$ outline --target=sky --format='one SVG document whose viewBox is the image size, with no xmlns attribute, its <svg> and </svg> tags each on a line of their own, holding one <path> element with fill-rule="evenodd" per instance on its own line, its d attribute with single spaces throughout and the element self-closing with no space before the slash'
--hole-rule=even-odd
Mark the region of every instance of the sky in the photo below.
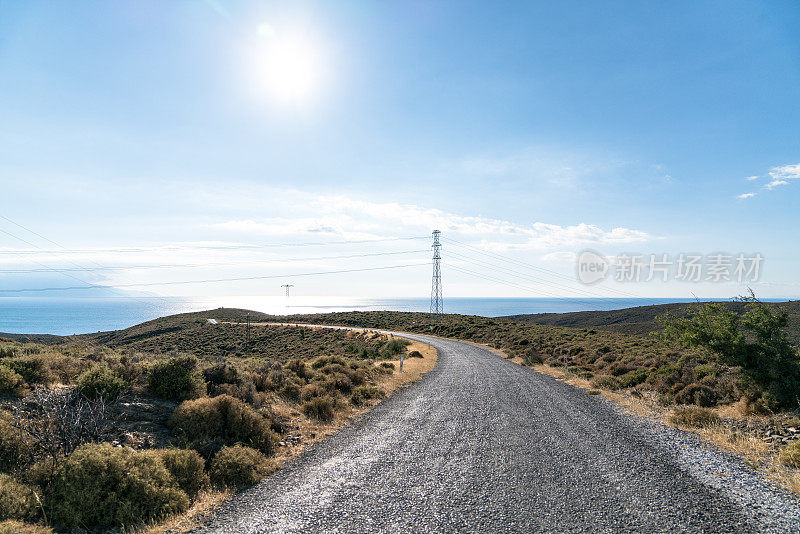
<svg viewBox="0 0 800 534">
<path fill-rule="evenodd" d="M 508 2 L 259 2 L 212 0 L 161 2 L 0 2 L 0 295 L 83 295 L 98 291 L 66 288 L 102 286 L 117 294 L 143 292 L 161 295 L 280 295 L 288 282 L 296 295 L 425 297 L 431 289 L 431 230 L 441 229 L 444 296 L 551 296 L 732 297 L 752 288 L 760 297 L 800 297 L 797 205 L 800 200 L 800 5 L 796 1 Z M 587 248 L 617 268 L 620 258 L 687 255 L 762 258 L 757 279 L 652 279 L 617 280 L 615 274 L 589 286 L 578 282 L 575 259 Z"/>
</svg>

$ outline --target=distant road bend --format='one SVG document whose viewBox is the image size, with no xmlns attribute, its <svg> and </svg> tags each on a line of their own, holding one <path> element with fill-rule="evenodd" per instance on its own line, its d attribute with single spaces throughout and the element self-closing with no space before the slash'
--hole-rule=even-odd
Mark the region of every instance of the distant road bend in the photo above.
<svg viewBox="0 0 800 534">
<path fill-rule="evenodd" d="M 765 483 L 738 458 L 704 448 L 698 438 L 618 413 L 604 400 L 505 360 L 486 349 L 466 343 L 418 335 L 399 334 L 434 346 L 440 352 L 437 367 L 409 388 L 400 391 L 332 437 L 314 447 L 257 486 L 236 496 L 218 511 L 199 532 L 619 532 L 800 532 L 800 507 L 796 498 Z"/>
</svg>

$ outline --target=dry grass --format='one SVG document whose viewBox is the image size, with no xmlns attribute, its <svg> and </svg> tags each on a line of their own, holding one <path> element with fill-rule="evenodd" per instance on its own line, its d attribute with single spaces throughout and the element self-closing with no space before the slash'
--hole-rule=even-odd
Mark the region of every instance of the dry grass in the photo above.
<svg viewBox="0 0 800 534">
<path fill-rule="evenodd" d="M 174 534 L 188 532 L 200 526 L 208 515 L 219 507 L 222 503 L 234 494 L 231 490 L 208 489 L 200 492 L 191 508 L 184 514 L 173 516 L 162 522 L 131 531 L 131 534 Z"/>
</svg>

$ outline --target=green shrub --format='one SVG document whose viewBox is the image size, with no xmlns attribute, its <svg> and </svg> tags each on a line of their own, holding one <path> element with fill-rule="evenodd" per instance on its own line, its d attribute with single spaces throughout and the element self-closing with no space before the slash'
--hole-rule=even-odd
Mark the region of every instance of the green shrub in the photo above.
<svg viewBox="0 0 800 534">
<path fill-rule="evenodd" d="M 670 416 L 670 421 L 675 424 L 692 427 L 704 427 L 719 424 L 721 420 L 717 414 L 710 409 L 694 406 L 680 407 L 675 409 Z"/>
<path fill-rule="evenodd" d="M 272 470 L 268 459 L 260 452 L 252 448 L 239 445 L 222 448 L 213 459 L 209 470 L 212 482 L 218 486 L 240 488 L 251 486 L 261 481 Z"/>
<path fill-rule="evenodd" d="M 186 444 L 197 450 L 207 458 L 213 456 L 222 446 L 240 443 L 250 446 L 266 454 L 272 454 L 274 439 L 267 420 L 252 408 L 240 400 L 228 395 L 221 395 L 216 397 L 186 401 L 176 408 L 169 422 L 170 427 L 175 435 Z"/>
<path fill-rule="evenodd" d="M 350 401 L 354 406 L 360 406 L 367 400 L 375 398 L 381 398 L 385 396 L 385 392 L 377 386 L 362 386 L 355 389 L 352 394 Z"/>
<path fill-rule="evenodd" d="M 621 385 L 618 379 L 612 376 L 608 375 L 598 375 L 591 379 L 590 384 L 592 388 L 597 389 L 604 389 L 614 391 L 620 389 Z"/>
<path fill-rule="evenodd" d="M 150 367 L 149 378 L 149 386 L 153 393 L 161 398 L 169 400 L 180 400 L 193 399 L 204 395 L 206 391 L 206 384 L 197 369 L 197 359 L 193 356 L 182 356 L 156 362 Z"/>
<path fill-rule="evenodd" d="M 633 387 L 644 382 L 648 377 L 649 373 L 649 369 L 637 369 L 626 374 L 620 377 L 619 380 L 620 386 L 623 388 L 628 388 Z"/>
<path fill-rule="evenodd" d="M 336 403 L 335 399 L 329 395 L 325 395 L 323 396 L 314 397 L 303 403 L 303 411 L 305 415 L 323 422 L 330 422 L 334 417 Z"/>
<path fill-rule="evenodd" d="M 17 397 L 24 397 L 30 392 L 25 381 L 22 376 L 10 368 L 4 365 L 0 365 L 0 395 L 9 395 Z"/>
<path fill-rule="evenodd" d="M 380 356 L 384 358 L 389 359 L 393 358 L 405 351 L 407 346 L 410 345 L 410 341 L 403 339 L 393 338 L 386 343 L 380 350 Z"/>
<path fill-rule="evenodd" d="M 409 358 L 423 358 L 423 357 L 422 353 L 416 350 L 412 350 L 408 355 Z"/>
<path fill-rule="evenodd" d="M 779 460 L 785 464 L 795 468 L 800 468 L 800 441 L 794 441 L 781 449 L 779 453 Z"/>
<path fill-rule="evenodd" d="M 189 498 L 156 455 L 106 444 L 92 444 L 80 447 L 64 460 L 56 473 L 48 498 L 49 516 L 52 521 L 63 526 L 99 527 L 130 526 L 154 520 L 185 511 L 189 506 Z"/>
<path fill-rule="evenodd" d="M 180 449 L 173 448 L 169 449 L 161 449 L 153 452 L 158 455 L 166 468 L 170 473 L 184 492 L 191 498 L 195 498 L 199 491 L 208 485 L 209 481 L 209 476 L 204 472 L 205 461 L 197 451 L 189 449 Z"/>
<path fill-rule="evenodd" d="M 129 384 L 118 375 L 105 365 L 100 365 L 87 370 L 78 377 L 77 382 L 80 392 L 87 397 L 93 399 L 101 397 L 107 400 L 115 399 L 129 388 Z"/>
<path fill-rule="evenodd" d="M 39 513 L 39 506 L 35 493 L 31 488 L 15 480 L 7 474 L 0 474 L 0 520 L 12 519 L 21 520 L 29 520 L 36 519 Z"/>
<path fill-rule="evenodd" d="M 395 367 L 394 363 L 388 362 L 381 362 L 380 367 L 381 368 L 386 370 L 390 370 L 394 371 Z"/>
<path fill-rule="evenodd" d="M 12 426 L 11 421 L 11 415 L 3 413 L 0 417 L 0 471 L 5 472 L 11 472 L 25 467 L 31 458 L 31 452 L 30 445 L 23 437 L 20 431 Z"/>
<path fill-rule="evenodd" d="M 27 384 L 49 384 L 52 380 L 52 375 L 46 361 L 43 357 L 23 357 L 19 358 L 14 358 L 3 360 L 2 364 L 8 367 L 23 378 Z"/>
</svg>

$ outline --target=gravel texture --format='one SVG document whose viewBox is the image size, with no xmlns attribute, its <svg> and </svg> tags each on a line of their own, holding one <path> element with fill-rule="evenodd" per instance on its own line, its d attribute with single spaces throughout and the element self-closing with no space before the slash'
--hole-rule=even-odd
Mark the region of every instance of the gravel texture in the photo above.
<svg viewBox="0 0 800 534">
<path fill-rule="evenodd" d="M 438 366 L 411 387 L 399 391 L 334 436 L 317 445 L 260 484 L 234 497 L 197 532 L 482 532 L 800 532 L 800 506 L 797 499 L 763 481 L 738 458 L 709 449 L 696 437 L 617 412 L 607 401 L 505 360 L 488 350 L 461 342 L 408 334 L 409 338 L 433 344 L 439 352 Z"/>
</svg>

